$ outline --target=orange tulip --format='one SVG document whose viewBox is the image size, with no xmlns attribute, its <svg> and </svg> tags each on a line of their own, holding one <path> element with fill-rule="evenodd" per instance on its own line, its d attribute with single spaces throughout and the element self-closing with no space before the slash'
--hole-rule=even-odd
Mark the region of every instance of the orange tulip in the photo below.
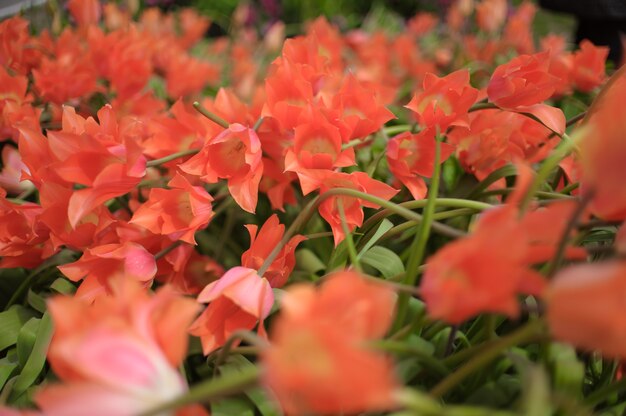
<svg viewBox="0 0 626 416">
<path fill-rule="evenodd" d="M 624 304 L 626 293 L 626 262 L 612 260 L 602 263 L 571 266 L 560 271 L 551 283 L 546 293 L 547 317 L 552 333 L 556 339 L 574 344 L 575 346 L 589 350 L 599 350 L 606 358 L 626 359 L 626 326 Z"/>
<path fill-rule="evenodd" d="M 184 163 L 179 166 L 182 171 L 192 175 L 198 176 L 207 183 L 215 183 L 220 179 L 227 179 L 229 190 L 233 198 L 241 208 L 251 213 L 255 213 L 258 195 L 258 187 L 263 171 L 261 143 L 255 131 L 240 124 L 234 123 L 221 133 L 207 141 L 200 152 Z"/>
<path fill-rule="evenodd" d="M 271 309 L 274 299 L 273 293 L 268 281 L 260 277 L 255 270 L 243 267 L 236 267 L 229 270 L 218 280 L 206 286 L 197 297 L 199 303 L 210 303 L 202 314 L 193 322 L 189 330 L 191 334 L 200 337 L 204 354 L 207 355 L 224 344 L 233 333 L 239 330 L 250 330 L 260 321 L 267 317 Z"/>
<path fill-rule="evenodd" d="M 59 266 L 59 270 L 72 281 L 83 280 L 75 295 L 91 301 L 101 294 L 111 292 L 110 281 L 117 279 L 128 279 L 137 281 L 145 285 L 150 285 L 157 271 L 154 257 L 142 246 L 136 243 L 127 242 L 122 244 L 108 244 L 95 247 L 85 250 L 81 258 L 75 262 Z"/>
<path fill-rule="evenodd" d="M 192 186 L 187 179 L 178 174 L 168 183 L 171 189 L 152 188 L 148 200 L 141 205 L 134 213 L 130 222 L 141 226 L 156 234 L 166 235 L 173 240 L 180 240 L 192 244 L 196 244 L 194 236 L 195 232 L 207 226 L 213 215 L 211 203 L 213 199 L 205 189 L 199 186 Z"/>
<path fill-rule="evenodd" d="M 544 124 L 556 132 L 563 133 L 565 129 L 565 118 L 561 110 L 541 103 L 551 97 L 554 93 L 559 80 L 549 73 L 549 52 L 542 52 L 532 55 L 521 55 L 504 64 L 497 67 L 493 73 L 487 88 L 488 99 L 501 108 L 518 112 L 529 113 L 536 117 Z"/>
<path fill-rule="evenodd" d="M 279 223 L 278 216 L 274 213 L 263 225 L 260 230 L 256 225 L 248 224 L 246 227 L 250 235 L 250 248 L 242 254 L 241 261 L 242 266 L 245 267 L 258 270 L 262 265 L 271 252 L 279 243 L 283 237 L 285 226 Z M 272 287 L 282 287 L 287 281 L 295 265 L 295 249 L 298 244 L 307 238 L 301 235 L 294 235 L 283 247 L 268 268 L 263 277 L 267 279 Z"/>
<path fill-rule="evenodd" d="M 407 187 L 414 199 L 423 199 L 427 192 L 427 187 L 422 177 L 431 177 L 434 169 L 435 148 L 436 144 L 435 139 L 435 128 L 424 129 L 419 134 L 412 134 L 408 132 L 403 133 L 390 139 L 387 145 L 387 160 L 391 173 Z M 443 163 L 454 151 L 454 147 L 446 143 L 441 143 L 441 152 L 440 163 Z"/>
<path fill-rule="evenodd" d="M 271 334 L 271 346 L 262 353 L 262 362 L 265 368 L 264 382 L 277 397 L 285 411 L 290 414 L 336 414 L 386 410 L 395 407 L 393 393 L 397 385 L 390 362 L 384 355 L 366 348 L 365 341 L 381 337 L 388 329 L 392 319 L 395 295 L 387 288 L 364 280 L 357 274 L 350 272 L 340 272 L 327 278 L 318 290 L 309 285 L 293 286 L 282 298 L 281 314 L 274 322 Z"/>
<path fill-rule="evenodd" d="M 49 301 L 48 308 L 54 323 L 55 331 L 48 353 L 49 363 L 62 383 L 48 384 L 35 394 L 35 401 L 45 415 L 79 416 L 86 413 L 100 416 L 111 415 L 129 416 L 144 412 L 185 393 L 187 389 L 186 383 L 176 369 L 181 363 L 187 351 L 188 338 L 186 330 L 197 311 L 197 306 L 193 301 L 177 296 L 169 287 L 161 288 L 153 297 L 141 289 L 137 283 L 126 280 L 115 280 L 111 285 L 111 295 L 98 297 L 93 304 L 80 297 L 55 297 Z M 195 414 L 202 415 L 207 413 L 199 406 L 193 406 Z M 183 414 L 182 408 L 177 414 Z"/>
<path fill-rule="evenodd" d="M 423 91 L 415 95 L 411 101 L 405 107 L 414 112 L 419 123 L 427 127 L 437 126 L 442 133 L 450 126 L 468 126 L 468 111 L 477 99 L 478 91 L 469 84 L 469 70 L 458 70 L 442 78 L 429 73 L 425 75 L 423 83 Z"/>
</svg>

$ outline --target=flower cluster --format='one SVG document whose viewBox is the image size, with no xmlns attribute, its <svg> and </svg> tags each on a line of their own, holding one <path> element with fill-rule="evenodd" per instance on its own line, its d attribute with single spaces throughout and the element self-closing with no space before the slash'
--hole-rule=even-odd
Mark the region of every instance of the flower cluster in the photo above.
<svg viewBox="0 0 626 416">
<path fill-rule="evenodd" d="M 510 405 L 518 394 L 535 394 L 515 377 L 538 372 L 545 397 L 553 398 L 550 409 L 566 414 L 573 408 L 559 389 L 563 356 L 553 350 L 567 347 L 572 365 L 590 368 L 579 376 L 577 396 L 590 395 L 589 405 L 602 405 L 624 385 L 619 367 L 625 358 L 626 234 L 626 140 L 626 73 L 621 68 L 609 77 L 605 69 L 609 49 L 584 41 L 570 52 L 562 35 L 546 35 L 536 46 L 531 26 L 537 8 L 529 1 L 512 8 L 506 0 L 454 1 L 441 16 L 421 12 L 393 29 L 374 24 L 343 31 L 322 17 L 308 23 L 301 35 L 285 39 L 285 25 L 277 20 L 259 33 L 244 21 L 250 5 L 239 5 L 228 36 L 205 39 L 211 20 L 189 8 L 170 13 L 95 0 L 69 0 L 53 19 L 70 23 L 37 32 L 18 16 L 0 22 L 0 307 L 0 326 L 8 332 L 0 337 L 1 414 L 54 415 L 229 414 L 240 406 L 256 406 L 245 414 L 274 414 L 352 414 L 406 409 L 407 414 L 482 414 Z M 451 407 L 448 413 L 418 392 L 425 389 L 448 404 L 468 401 L 485 407 Z M 472 372 L 498 358 L 499 365 L 465 383 Z M 541 348 L 500 352 L 540 340 Z M 492 390 L 497 392 L 504 401 L 486 401 Z M 249 388 L 258 380 L 265 390 Z"/>
</svg>

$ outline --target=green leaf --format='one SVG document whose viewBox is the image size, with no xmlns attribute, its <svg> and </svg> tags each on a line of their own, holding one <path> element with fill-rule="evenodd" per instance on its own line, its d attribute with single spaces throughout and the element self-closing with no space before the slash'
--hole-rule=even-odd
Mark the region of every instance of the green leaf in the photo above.
<svg viewBox="0 0 626 416">
<path fill-rule="evenodd" d="M 39 323 L 36 334 L 36 339 L 29 356 L 20 373 L 13 387 L 13 393 L 19 394 L 26 391 L 35 381 L 42 370 L 44 366 L 47 352 L 50 341 L 52 337 L 53 329 L 52 321 L 49 314 L 45 312 Z"/>
<path fill-rule="evenodd" d="M 7 357 L 0 359 L 0 390 L 2 389 L 15 370 L 18 366 L 17 362 L 10 361 Z"/>
<path fill-rule="evenodd" d="M 325 269 L 326 265 L 310 250 L 305 248 L 304 249 L 300 249 L 295 252 L 296 262 L 298 267 L 312 274 L 314 274 Z"/>
<path fill-rule="evenodd" d="M 379 271 L 380 271 L 385 278 L 390 278 L 404 272 L 405 271 L 403 262 L 398 255 L 392 251 L 384 247 L 378 246 L 374 246 L 365 253 L 360 260 L 364 264 L 370 266 Z"/>
<path fill-rule="evenodd" d="M 263 416 L 282 416 L 282 412 L 268 396 L 262 388 L 255 387 L 247 390 L 244 393 Z M 229 356 L 224 364 L 219 367 L 220 372 L 224 377 L 235 372 L 239 372 L 255 365 L 241 354 L 234 354 Z M 254 410 L 248 402 L 242 402 L 249 407 L 243 407 L 241 398 L 235 403 L 220 403 L 218 411 L 230 411 L 230 413 L 222 413 L 224 416 L 229 415 L 249 415 L 248 411 Z M 212 416 L 217 414 L 213 405 L 212 406 Z"/>
<path fill-rule="evenodd" d="M 367 251 L 374 246 L 379 239 L 388 231 L 395 225 L 387 219 L 383 219 L 380 224 L 376 231 L 372 236 L 365 244 L 360 251 L 357 257 L 359 261 Z"/>
<path fill-rule="evenodd" d="M 76 290 L 74 284 L 67 279 L 62 277 L 55 279 L 55 281 L 50 285 L 50 289 L 59 293 L 59 294 L 72 295 Z"/>
<path fill-rule="evenodd" d="M 34 316 L 34 312 L 20 305 L 14 305 L 6 311 L 0 313 L 0 351 L 5 349 L 15 344 L 17 341 L 20 330 L 25 323 Z"/>
<path fill-rule="evenodd" d="M 569 345 L 557 343 L 551 343 L 549 349 L 549 360 L 553 373 L 553 380 L 555 388 L 566 392 L 570 395 L 582 398 L 582 393 L 585 370 L 584 364 L 578 358 L 575 349 Z"/>
<path fill-rule="evenodd" d="M 24 367 L 34 347 L 40 322 L 40 318 L 31 318 L 21 328 L 18 335 L 16 343 L 17 345 L 17 355 L 20 368 Z"/>
<path fill-rule="evenodd" d="M 38 312 L 43 313 L 46 311 L 46 302 L 43 296 L 42 296 L 30 289 L 29 290 L 27 296 L 27 301 L 30 306 Z"/>
<path fill-rule="evenodd" d="M 211 416 L 231 416 L 235 415 L 246 416 L 254 416 L 254 409 L 251 404 L 247 400 L 240 398 L 227 398 L 229 399 L 224 399 L 211 403 Z"/>
<path fill-rule="evenodd" d="M 259 412 L 263 416 L 282 416 L 283 414 L 279 407 L 269 398 L 265 390 L 261 387 L 257 387 L 245 391 L 246 396 L 254 403 Z"/>
</svg>

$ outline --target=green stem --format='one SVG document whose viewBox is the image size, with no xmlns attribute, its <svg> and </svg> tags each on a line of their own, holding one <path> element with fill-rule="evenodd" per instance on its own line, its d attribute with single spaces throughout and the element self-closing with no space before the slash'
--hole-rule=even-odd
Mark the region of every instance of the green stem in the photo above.
<svg viewBox="0 0 626 416">
<path fill-rule="evenodd" d="M 411 255 L 407 265 L 405 278 L 403 284 L 410 286 L 414 286 L 417 280 L 418 274 L 418 268 L 421 264 L 425 256 L 426 246 L 430 235 L 431 225 L 435 212 L 436 200 L 439 190 L 441 163 L 441 144 L 442 138 L 438 136 L 436 140 L 434 160 L 434 169 L 428 194 L 427 202 L 424 208 L 423 220 L 420 224 L 410 248 Z M 394 326 L 395 333 L 404 323 L 408 309 L 408 304 L 411 297 L 405 293 L 400 293 L 398 299 L 396 318 Z"/>
<path fill-rule="evenodd" d="M 481 102 L 483 103 L 478 103 L 473 105 L 468 111 L 469 112 L 492 109 L 499 109 L 499 107 L 492 103 L 486 102 Z"/>
<path fill-rule="evenodd" d="M 253 130 L 256 131 L 260 128 L 264 121 L 264 117 L 260 117 L 255 123 L 253 127 Z"/>
<path fill-rule="evenodd" d="M 186 156 L 197 154 L 201 149 L 189 149 L 187 150 L 181 151 L 161 158 L 149 161 L 146 164 L 147 167 L 156 167 L 176 159 L 182 158 Z"/>
<path fill-rule="evenodd" d="M 584 400 L 585 404 L 590 406 L 594 406 L 601 403 L 612 395 L 626 390 L 626 377 L 624 377 L 618 381 L 614 383 L 601 388 L 595 391 L 591 394 Z"/>
<path fill-rule="evenodd" d="M 203 107 L 200 103 L 196 101 L 196 102 L 193 103 L 194 108 L 200 113 L 206 117 L 210 120 L 224 128 L 227 129 L 229 128 L 229 124 L 228 122 L 217 115 L 209 111 Z"/>
<path fill-rule="evenodd" d="M 282 248 L 295 234 L 299 230 L 301 225 L 306 224 L 320 204 L 329 198 L 339 196 L 345 196 L 352 197 L 368 201 L 409 220 L 422 222 L 422 216 L 400 205 L 372 195 L 348 188 L 334 188 L 313 199 L 309 203 L 300 213 L 291 225 L 286 231 L 281 241 L 274 248 L 270 253 L 257 273 L 262 276 L 267 270 Z M 432 224 L 433 230 L 444 233 L 448 235 L 461 236 L 465 234 L 458 230 L 444 224 L 433 222 Z M 480 205 L 492 207 L 491 205 L 482 203 L 476 203 Z M 467 202 L 476 202 L 474 201 L 464 201 Z"/>
<path fill-rule="evenodd" d="M 493 205 L 484 202 L 453 198 L 435 198 L 435 204 L 437 207 L 456 208 L 464 208 L 473 209 L 478 211 L 482 211 L 493 207 Z M 384 209 L 372 215 L 368 220 L 366 220 L 361 228 L 362 232 L 367 232 L 376 224 L 383 219 L 397 212 L 392 209 Z M 409 210 L 421 208 L 425 207 L 428 201 L 427 199 L 403 202 L 399 204 L 394 204 L 397 206 Z"/>
<path fill-rule="evenodd" d="M 577 140 L 563 140 L 554 150 L 552 154 L 543 162 L 520 205 L 520 213 L 524 213 L 529 206 L 533 198 L 542 185 L 548 178 L 553 169 L 556 168 L 561 160 L 567 156 L 576 145 Z"/>
<path fill-rule="evenodd" d="M 179 397 L 140 414 L 140 416 L 155 416 L 181 407 L 186 405 L 209 402 L 211 400 L 242 391 L 248 387 L 253 385 L 257 382 L 260 375 L 260 371 L 256 366 L 244 367 L 241 371 L 231 373 L 225 376 L 216 379 L 214 378 L 193 386 L 187 393 Z"/>
<path fill-rule="evenodd" d="M 344 237 L 351 264 L 358 272 L 362 271 L 353 239 L 347 223 L 343 206 L 343 202 L 340 198 L 337 201 L 337 206 L 339 213 L 341 221 L 341 225 L 344 233 Z"/>
<path fill-rule="evenodd" d="M 393 135 L 411 130 L 412 125 L 398 125 L 394 126 L 386 127 L 383 130 L 385 134 L 389 135 Z"/>
<path fill-rule="evenodd" d="M 412 355 L 419 359 L 422 364 L 438 375 L 444 377 L 450 374 L 450 369 L 443 364 L 443 363 L 421 349 L 408 344 L 404 342 L 389 340 L 372 341 L 371 346 L 377 349 L 389 352 L 400 354 Z"/>
<path fill-rule="evenodd" d="M 433 218 L 437 220 L 452 218 L 459 216 L 472 215 L 476 213 L 476 211 L 471 209 L 461 208 L 442 212 L 436 212 Z M 390 238 L 414 227 L 419 224 L 415 221 L 407 221 L 392 228 L 380 237 L 379 242 L 386 240 Z"/>
<path fill-rule="evenodd" d="M 514 346 L 534 340 L 544 332 L 545 327 L 543 321 L 537 320 L 528 323 L 510 334 L 495 341 L 450 375 L 437 384 L 430 392 L 431 397 L 439 398 L 443 396 L 469 376 L 495 359 L 504 351 Z"/>
</svg>

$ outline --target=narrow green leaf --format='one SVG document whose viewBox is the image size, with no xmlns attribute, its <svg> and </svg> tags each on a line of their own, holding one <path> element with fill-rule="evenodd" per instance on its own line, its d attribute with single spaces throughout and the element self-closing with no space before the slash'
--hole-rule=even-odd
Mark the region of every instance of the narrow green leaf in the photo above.
<svg viewBox="0 0 626 416">
<path fill-rule="evenodd" d="M 18 365 L 18 363 L 9 361 L 7 357 L 0 359 L 0 391 L 4 386 L 5 384 L 11 376 Z"/>
<path fill-rule="evenodd" d="M 52 337 L 53 329 L 52 321 L 48 313 L 45 313 L 42 318 L 38 326 L 35 343 L 29 356 L 24 366 L 13 387 L 13 392 L 19 394 L 25 391 L 33 384 L 43 368 L 45 363 L 48 347 Z"/>
<path fill-rule="evenodd" d="M 364 253 L 361 260 L 363 264 L 370 266 L 379 271 L 380 271 L 385 278 L 390 278 L 400 274 L 405 271 L 403 262 L 398 255 L 392 251 L 384 247 L 379 246 L 375 246 Z"/>
<path fill-rule="evenodd" d="M 310 273 L 314 274 L 326 268 L 326 266 L 311 250 L 304 248 L 306 249 L 300 249 L 295 252 L 296 263 L 298 267 Z"/>
<path fill-rule="evenodd" d="M 383 219 L 380 224 L 376 231 L 372 236 L 365 244 L 360 251 L 357 257 L 360 260 L 367 251 L 374 246 L 379 239 L 388 231 L 395 225 L 387 219 Z"/>
<path fill-rule="evenodd" d="M 46 310 L 46 302 L 44 298 L 40 295 L 36 293 L 31 289 L 29 289 L 27 296 L 27 301 L 30 306 L 37 311 L 43 314 Z"/>
<path fill-rule="evenodd" d="M 16 343 L 17 345 L 17 355 L 20 368 L 24 368 L 36 342 L 37 332 L 40 322 L 40 318 L 30 318 L 21 328 L 18 335 Z"/>
<path fill-rule="evenodd" d="M 68 279 L 60 277 L 55 280 L 50 286 L 50 289 L 59 293 L 67 295 L 73 294 L 76 290 L 76 287 Z"/>
<path fill-rule="evenodd" d="M 34 313 L 30 310 L 20 305 L 14 305 L 6 311 L 0 313 L 0 351 L 5 349 L 13 345 L 17 342 L 19 332 L 22 327 L 28 320 L 34 316 Z"/>
<path fill-rule="evenodd" d="M 254 410 L 251 403 L 240 397 L 233 398 L 229 398 L 220 400 L 212 403 L 211 406 L 211 416 L 231 416 L 235 415 L 246 416 L 254 416 Z"/>
</svg>

